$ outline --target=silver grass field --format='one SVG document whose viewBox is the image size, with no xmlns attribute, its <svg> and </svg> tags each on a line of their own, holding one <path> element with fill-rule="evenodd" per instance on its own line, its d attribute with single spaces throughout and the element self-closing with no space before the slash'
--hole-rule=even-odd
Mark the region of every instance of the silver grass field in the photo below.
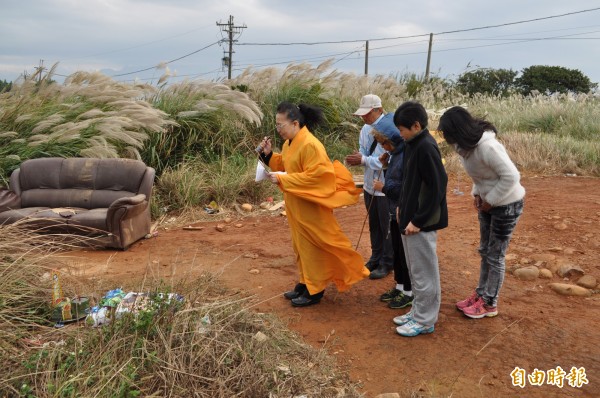
<svg viewBox="0 0 600 398">
<path fill-rule="evenodd" d="M 234 79 L 223 82 L 185 81 L 169 84 L 171 72 L 167 70 L 156 85 L 118 82 L 99 73 L 76 72 L 60 84 L 53 81 L 53 71 L 14 82 L 10 91 L 0 93 L 0 181 L 6 186 L 11 172 L 25 160 L 40 157 L 122 157 L 140 159 L 157 170 L 152 209 L 155 221 L 175 213 L 184 219 L 187 214 L 196 214 L 212 201 L 225 208 L 242 202 L 259 203 L 267 197 L 281 195 L 271 184 L 255 184 L 256 145 L 266 134 L 272 137 L 277 149 L 283 144 L 275 131 L 274 110 L 280 101 L 316 104 L 323 109 L 327 122 L 314 133 L 323 141 L 332 159 L 340 159 L 358 147 L 358 134 L 362 121 L 352 115 L 362 94 L 375 93 L 381 97 L 386 111 L 393 112 L 404 100 L 418 100 L 429 110 L 431 131 L 446 108 L 459 104 L 495 124 L 510 155 L 522 173 L 600 176 L 600 110 L 598 94 L 470 96 L 459 93 L 447 82 L 435 78 L 426 83 L 418 76 L 364 76 L 338 72 L 329 60 L 316 67 L 306 64 L 292 64 L 282 69 L 248 69 Z M 76 237 L 42 235 L 16 224 L 0 228 L 0 396 L 45 397 L 88 397 L 184 396 L 213 397 L 289 397 L 294 396 L 359 397 L 357 387 L 324 351 L 309 348 L 274 317 L 249 310 L 246 296 L 225 291 L 213 274 L 194 279 L 182 274 L 174 286 L 150 278 L 141 286 L 126 286 L 132 290 L 181 293 L 187 298 L 182 306 L 162 305 L 149 317 L 126 317 L 107 328 L 53 328 L 49 321 L 51 292 L 47 278 L 51 269 L 62 269 L 69 296 L 92 291 L 98 296 L 113 286 L 75 276 L 61 261 L 61 253 L 86 243 Z M 443 142 L 439 142 L 450 175 L 461 170 L 456 154 Z M 259 332 L 270 337 L 264 345 L 252 338 Z M 212 322 L 209 329 L 201 322 L 208 314 Z"/>
</svg>

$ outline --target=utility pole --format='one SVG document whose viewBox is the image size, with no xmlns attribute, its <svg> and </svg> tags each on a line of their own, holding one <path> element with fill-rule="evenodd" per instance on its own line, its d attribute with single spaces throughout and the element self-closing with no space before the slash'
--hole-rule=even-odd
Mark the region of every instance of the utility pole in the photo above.
<svg viewBox="0 0 600 398">
<path fill-rule="evenodd" d="M 433 33 L 430 33 L 429 43 L 427 60 L 425 76 L 425 81 L 426 83 L 429 79 L 430 67 L 431 56 L 432 46 Z"/>
<path fill-rule="evenodd" d="M 369 42 L 367 39 L 366 43 L 365 58 L 365 63 L 364 74 L 367 75 L 368 75 L 368 66 L 369 48 Z"/>
<path fill-rule="evenodd" d="M 223 66 L 227 65 L 228 69 L 228 79 L 231 79 L 232 66 L 233 44 L 236 40 L 241 34 L 242 30 L 247 27 L 245 24 L 241 26 L 235 26 L 233 22 L 233 16 L 229 15 L 229 21 L 226 23 L 217 22 L 216 25 L 220 27 L 222 32 L 226 33 L 226 37 L 223 38 L 222 41 L 228 41 L 228 55 L 224 56 L 222 59 Z"/>
<path fill-rule="evenodd" d="M 38 80 L 38 83 L 41 82 L 42 76 L 42 72 L 46 69 L 43 65 L 44 60 L 40 59 L 40 63 L 39 66 L 34 68 L 36 71 L 37 76 Z"/>
</svg>

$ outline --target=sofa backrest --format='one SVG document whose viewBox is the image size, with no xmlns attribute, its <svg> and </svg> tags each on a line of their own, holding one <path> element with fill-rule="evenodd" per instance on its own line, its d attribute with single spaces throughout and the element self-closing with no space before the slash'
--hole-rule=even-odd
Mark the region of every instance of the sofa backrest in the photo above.
<svg viewBox="0 0 600 398">
<path fill-rule="evenodd" d="M 15 181 L 11 178 L 11 188 L 21 195 L 21 207 L 77 207 L 89 209 L 109 207 L 112 202 L 119 198 L 133 196 L 139 193 L 144 193 L 149 201 L 154 177 L 154 170 L 140 161 L 127 159 L 67 158 L 41 158 L 24 161 L 15 175 Z M 19 184 L 18 190 L 12 188 L 13 183 Z"/>
</svg>

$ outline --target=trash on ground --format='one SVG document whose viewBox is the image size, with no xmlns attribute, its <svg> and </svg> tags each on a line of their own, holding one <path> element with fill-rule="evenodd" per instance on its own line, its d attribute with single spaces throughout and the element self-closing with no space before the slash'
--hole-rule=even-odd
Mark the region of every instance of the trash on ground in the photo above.
<svg viewBox="0 0 600 398">
<path fill-rule="evenodd" d="M 120 319 L 124 314 L 129 313 L 136 316 L 141 313 L 155 311 L 163 304 L 169 305 L 174 302 L 184 302 L 184 297 L 175 293 L 162 293 L 154 294 L 135 292 L 130 292 L 126 293 L 119 289 L 115 289 L 108 292 L 102 299 L 99 305 L 92 308 L 86 319 L 86 325 L 96 327 L 110 323 L 114 319 Z"/>
</svg>

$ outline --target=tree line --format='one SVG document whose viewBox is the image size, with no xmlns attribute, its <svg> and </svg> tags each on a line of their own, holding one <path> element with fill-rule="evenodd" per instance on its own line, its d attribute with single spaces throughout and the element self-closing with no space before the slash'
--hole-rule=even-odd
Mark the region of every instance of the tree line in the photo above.
<svg viewBox="0 0 600 398">
<path fill-rule="evenodd" d="M 509 69 L 501 69 L 483 68 L 466 72 L 459 76 L 455 86 L 464 93 L 471 94 L 480 93 L 484 94 L 506 96 L 512 93 L 519 93 L 525 95 L 535 92 L 543 94 L 564 93 L 588 93 L 598 88 L 598 83 L 592 83 L 588 77 L 578 70 L 557 66 L 534 65 L 523 69 L 518 77 L 519 72 Z"/>
</svg>

